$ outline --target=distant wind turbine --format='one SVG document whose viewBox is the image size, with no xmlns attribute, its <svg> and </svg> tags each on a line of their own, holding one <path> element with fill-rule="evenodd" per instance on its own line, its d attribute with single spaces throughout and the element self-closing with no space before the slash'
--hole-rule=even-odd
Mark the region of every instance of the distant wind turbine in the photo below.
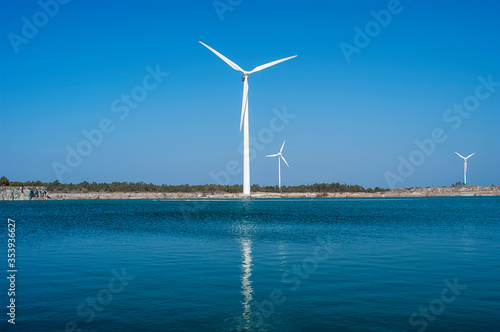
<svg viewBox="0 0 500 332">
<path fill-rule="evenodd" d="M 464 161 L 464 185 L 467 186 L 467 181 L 466 177 L 467 169 L 467 162 L 468 158 L 469 158 L 475 154 L 475 152 L 470 155 L 466 157 L 464 157 L 457 152 L 455 152 L 457 155 L 461 157 Z"/>
<path fill-rule="evenodd" d="M 250 71 L 245 71 L 236 64 L 212 48 L 200 41 L 200 43 L 206 47 L 235 70 L 242 72 L 242 80 L 244 85 L 240 125 L 240 132 L 243 126 L 243 136 L 244 141 L 243 150 L 244 159 L 243 166 L 243 194 L 250 195 L 250 166 L 249 147 L 249 143 L 248 102 L 248 88 L 249 90 L 248 82 L 249 76 L 254 73 L 290 59 L 296 57 L 296 55 L 271 62 L 257 67 Z"/>
<path fill-rule="evenodd" d="M 267 157 L 278 157 L 278 161 L 279 167 L 278 166 L 279 172 L 279 188 L 281 191 L 281 159 L 283 159 L 288 168 L 289 166 L 285 158 L 283 157 L 282 152 L 286 141 L 284 141 L 280 150 L 277 154 L 269 155 L 264 156 Z"/>
</svg>

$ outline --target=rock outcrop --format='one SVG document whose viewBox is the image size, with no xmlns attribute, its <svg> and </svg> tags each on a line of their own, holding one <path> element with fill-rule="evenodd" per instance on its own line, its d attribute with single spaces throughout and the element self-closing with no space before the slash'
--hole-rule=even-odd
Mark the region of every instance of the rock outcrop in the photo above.
<svg viewBox="0 0 500 332">
<path fill-rule="evenodd" d="M 6 186 L 2 186 L 0 189 L 0 201 L 17 200 L 43 200 L 48 199 L 47 191 L 47 187 L 24 187 L 20 186 L 18 187 Z"/>
<path fill-rule="evenodd" d="M 393 189 L 384 192 L 370 193 L 358 192 L 352 193 L 348 192 L 328 193 L 317 193 L 313 192 L 303 193 L 278 193 L 254 192 L 251 197 L 256 198 L 307 198 L 324 197 L 341 198 L 364 197 L 423 197 L 446 196 L 500 196 L 500 186 L 483 187 L 473 186 L 467 187 L 446 187 L 397 189 Z M 197 192 L 189 193 L 136 192 L 50 192 L 50 199 L 56 200 L 79 199 L 203 199 L 218 199 L 243 198 L 244 196 L 238 193 L 229 193 L 219 192 L 206 194 Z"/>
</svg>

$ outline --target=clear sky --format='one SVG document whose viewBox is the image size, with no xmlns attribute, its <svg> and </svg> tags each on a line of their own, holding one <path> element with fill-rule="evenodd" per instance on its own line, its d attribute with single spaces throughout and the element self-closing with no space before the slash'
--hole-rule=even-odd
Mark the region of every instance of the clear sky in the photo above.
<svg viewBox="0 0 500 332">
<path fill-rule="evenodd" d="M 499 3 L 492 1 L 284 1 L 255 0 L 159 1 L 9 1 L 2 2 L 0 58 L 0 174 L 17 181 L 34 180 L 72 182 L 144 181 L 160 184 L 242 183 L 239 122 L 243 87 L 240 75 L 199 43 L 203 41 L 247 70 L 274 60 L 297 54 L 296 58 L 251 75 L 249 98 L 250 135 L 254 137 L 251 182 L 262 185 L 277 185 L 277 161 L 263 155 L 277 153 L 284 139 L 287 143 L 283 152 L 291 168 L 282 168 L 283 185 L 311 184 L 317 182 L 338 182 L 373 187 L 447 186 L 463 179 L 463 162 L 453 151 L 466 155 L 477 152 L 468 162 L 468 184 L 500 185 L 500 42 Z"/>
</svg>

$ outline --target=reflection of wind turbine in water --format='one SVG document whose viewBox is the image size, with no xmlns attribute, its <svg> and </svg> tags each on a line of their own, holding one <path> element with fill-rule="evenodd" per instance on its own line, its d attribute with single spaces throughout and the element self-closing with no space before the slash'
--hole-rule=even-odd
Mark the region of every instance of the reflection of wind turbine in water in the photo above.
<svg viewBox="0 0 500 332">
<path fill-rule="evenodd" d="M 242 318 L 245 325 L 245 329 L 251 329 L 251 318 L 252 312 L 251 307 L 253 299 L 253 292 L 252 283 L 250 279 L 252 272 L 252 257 L 251 255 L 252 251 L 251 247 L 252 243 L 250 239 L 244 239 L 242 242 L 243 259 L 242 266 L 241 265 L 243 274 L 241 278 L 242 287 L 242 293 L 244 296 Z"/>
<path fill-rule="evenodd" d="M 287 247 L 285 242 L 280 242 L 278 246 L 278 254 L 280 262 L 280 267 L 283 269 L 285 269 L 287 261 Z"/>
<path fill-rule="evenodd" d="M 251 280 L 252 274 L 252 236 L 254 231 L 252 222 L 244 217 L 239 222 L 234 224 L 236 228 L 234 233 L 239 234 L 239 242 L 242 250 L 241 275 L 241 294 L 243 295 L 242 306 L 242 314 L 237 316 L 238 326 L 237 330 L 251 331 L 253 327 L 252 324 L 253 289 Z M 250 200 L 243 200 L 241 203 L 241 207 L 245 214 L 252 209 L 251 202 Z"/>
<path fill-rule="evenodd" d="M 250 331 L 257 326 L 252 326 L 252 312 L 253 292 L 252 282 L 250 279 L 252 275 L 252 242 L 250 238 L 246 238 L 241 241 L 242 249 L 242 261 L 241 268 L 243 273 L 241 277 L 241 287 L 244 300 L 242 303 L 243 309 L 240 323 L 240 327 L 244 330 Z M 278 254 L 280 270 L 285 271 L 287 260 L 287 250 L 285 242 L 281 242 L 278 246 Z"/>
</svg>

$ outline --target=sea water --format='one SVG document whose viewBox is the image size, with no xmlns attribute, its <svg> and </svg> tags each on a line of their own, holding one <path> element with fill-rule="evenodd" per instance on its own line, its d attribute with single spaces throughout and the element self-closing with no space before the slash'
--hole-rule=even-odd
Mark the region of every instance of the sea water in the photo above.
<svg viewBox="0 0 500 332">
<path fill-rule="evenodd" d="M 2 330 L 33 331 L 285 331 L 500 331 L 500 197 L 429 198 L 186 200 L 92 200 L 0 202 L 0 209 L 4 225 L 2 235 L 3 276 L 0 283 L 3 312 Z M 16 245 L 15 326 L 8 323 L 7 236 L 7 218 L 16 221 Z"/>
</svg>

